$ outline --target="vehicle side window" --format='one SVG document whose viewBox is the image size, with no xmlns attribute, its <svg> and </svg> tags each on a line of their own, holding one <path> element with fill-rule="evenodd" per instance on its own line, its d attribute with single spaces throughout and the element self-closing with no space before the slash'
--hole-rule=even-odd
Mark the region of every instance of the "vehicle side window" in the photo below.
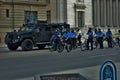
<svg viewBox="0 0 120 80">
<path fill-rule="evenodd" d="M 45 30 L 46 31 L 50 31 L 52 29 L 50 27 L 46 27 Z"/>
<path fill-rule="evenodd" d="M 45 27 L 43 26 L 39 29 L 43 32 L 45 31 Z"/>
<path fill-rule="evenodd" d="M 59 27 L 56 25 L 52 25 L 53 32 L 54 31 Z"/>
<path fill-rule="evenodd" d="M 42 31 L 41 27 L 40 29 L 39 27 L 39 31 Z"/>
<path fill-rule="evenodd" d="M 53 25 L 52 28 L 55 29 L 59 27 L 57 25 Z"/>
</svg>

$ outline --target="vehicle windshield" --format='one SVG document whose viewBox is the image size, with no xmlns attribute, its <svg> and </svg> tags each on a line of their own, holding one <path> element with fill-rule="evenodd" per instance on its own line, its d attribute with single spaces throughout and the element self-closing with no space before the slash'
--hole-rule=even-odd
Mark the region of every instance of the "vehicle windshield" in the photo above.
<svg viewBox="0 0 120 80">
<path fill-rule="evenodd" d="M 32 31 L 35 27 L 35 25 L 23 25 L 22 28 L 21 26 L 19 31 Z"/>
<path fill-rule="evenodd" d="M 69 29 L 70 28 L 69 25 L 65 24 L 67 25 L 62 25 L 64 24 L 60 25 L 59 24 L 59 28 L 62 30 L 63 29 Z"/>
</svg>

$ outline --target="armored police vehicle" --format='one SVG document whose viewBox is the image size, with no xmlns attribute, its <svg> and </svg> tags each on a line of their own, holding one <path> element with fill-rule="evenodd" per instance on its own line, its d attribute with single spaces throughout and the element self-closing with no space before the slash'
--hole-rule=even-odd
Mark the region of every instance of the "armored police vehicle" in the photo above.
<svg viewBox="0 0 120 80">
<path fill-rule="evenodd" d="M 9 50 L 17 50 L 18 47 L 21 47 L 23 51 L 24 50 L 32 50 L 34 46 L 35 47 L 39 47 L 37 48 L 41 49 L 45 48 L 45 46 L 50 44 L 50 40 L 55 31 L 55 30 L 59 28 L 61 30 L 64 28 L 69 29 L 69 27 L 70 29 L 69 24 L 63 23 L 48 23 L 44 21 L 39 21 L 36 23 L 32 23 L 24 24 L 18 31 L 8 32 L 7 33 L 5 37 L 5 43 L 6 43 Z"/>
</svg>

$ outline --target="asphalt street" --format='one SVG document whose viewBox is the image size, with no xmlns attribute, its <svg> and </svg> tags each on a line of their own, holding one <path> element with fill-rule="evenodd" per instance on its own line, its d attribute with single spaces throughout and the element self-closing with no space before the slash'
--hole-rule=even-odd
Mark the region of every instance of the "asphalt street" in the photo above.
<svg viewBox="0 0 120 80">
<path fill-rule="evenodd" d="M 53 52 L 51 52 L 47 49 L 41 50 L 35 49 L 31 51 L 23 51 L 20 49 L 16 51 L 10 51 L 6 48 L 2 47 L 0 49 L 0 80 L 15 80 L 27 77 L 31 77 L 37 74 L 43 74 L 56 72 L 75 69 L 82 68 L 80 69 L 85 68 L 96 66 L 100 66 L 102 62 L 109 59 L 114 61 L 115 63 L 119 63 L 120 61 L 120 48 L 110 48 L 100 49 L 96 49 L 92 51 L 82 51 L 78 48 L 74 50 L 73 50 L 69 53 L 68 53 L 65 51 L 61 53 Z"/>
</svg>

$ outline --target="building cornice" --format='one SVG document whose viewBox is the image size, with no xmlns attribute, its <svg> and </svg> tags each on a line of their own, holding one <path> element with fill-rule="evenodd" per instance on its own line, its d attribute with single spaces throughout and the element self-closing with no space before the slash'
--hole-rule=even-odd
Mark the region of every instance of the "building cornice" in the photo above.
<svg viewBox="0 0 120 80">
<path fill-rule="evenodd" d="M 45 2 L 32 1 L 18 1 L 14 0 L 13 2 L 11 1 L 2 1 L 2 3 L 9 4 L 13 3 L 17 5 L 30 5 L 43 6 L 47 6 L 47 3 Z"/>
<path fill-rule="evenodd" d="M 83 3 L 75 3 L 74 5 L 75 9 L 85 9 L 86 7 L 87 6 Z"/>
</svg>

